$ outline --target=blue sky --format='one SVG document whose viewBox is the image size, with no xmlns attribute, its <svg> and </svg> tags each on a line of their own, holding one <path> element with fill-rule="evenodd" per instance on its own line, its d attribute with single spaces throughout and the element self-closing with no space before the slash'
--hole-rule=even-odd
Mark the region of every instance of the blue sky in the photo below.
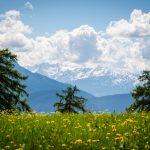
<svg viewBox="0 0 150 150">
<path fill-rule="evenodd" d="M 0 3 L 0 13 L 3 13 L 9 10 L 13 9 L 18 10 L 20 11 L 22 15 L 22 19 L 24 23 L 29 25 L 33 29 L 32 36 L 42 35 L 46 32 L 47 32 L 51 35 L 57 31 L 63 29 L 67 30 L 71 30 L 85 24 L 87 24 L 93 27 L 98 31 L 105 30 L 106 26 L 108 25 L 110 21 L 116 20 L 120 20 L 121 18 L 128 19 L 130 14 L 133 10 L 134 9 L 140 9 L 145 12 L 149 12 L 150 10 L 150 1 L 148 0 L 43 0 L 31 0 L 29 1 L 33 6 L 33 10 L 26 9 L 24 5 L 27 1 L 28 0 L 1 0 Z"/>
<path fill-rule="evenodd" d="M 74 77 L 75 79 L 86 78 L 92 76 L 100 76 L 104 68 L 109 71 L 128 73 L 129 74 L 138 73 L 145 69 L 150 69 L 150 6 L 150 0 L 28 0 L 0 0 L 0 49 L 8 48 L 18 56 L 18 61 L 21 65 L 34 72 L 37 72 L 59 80 L 61 75 L 69 73 L 70 79 Z"/>
</svg>

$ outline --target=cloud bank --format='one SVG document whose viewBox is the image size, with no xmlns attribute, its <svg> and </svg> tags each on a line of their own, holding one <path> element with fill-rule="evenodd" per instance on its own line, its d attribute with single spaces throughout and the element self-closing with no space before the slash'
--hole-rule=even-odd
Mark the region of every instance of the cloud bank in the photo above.
<svg viewBox="0 0 150 150">
<path fill-rule="evenodd" d="M 97 31 L 92 27 L 88 25 L 83 25 L 71 31 L 63 30 L 57 31 L 54 35 L 50 36 L 38 36 L 34 38 L 29 37 L 29 34 L 33 34 L 30 26 L 24 24 L 21 20 L 21 15 L 19 11 L 11 10 L 1 15 L 0 26 L 0 49 L 5 48 L 9 48 L 10 50 L 18 55 L 18 60 L 20 64 L 33 71 L 38 70 L 40 66 L 48 65 L 49 76 L 55 72 L 56 74 L 58 70 L 70 70 L 82 68 L 91 68 L 91 70 L 95 69 L 99 67 L 103 68 L 107 68 L 111 70 L 123 70 L 132 73 L 138 72 L 144 69 L 150 69 L 150 17 L 150 13 L 144 13 L 140 10 L 133 10 L 130 16 L 129 20 L 122 19 L 117 21 L 111 21 L 106 30 L 106 32 L 101 32 Z"/>
</svg>

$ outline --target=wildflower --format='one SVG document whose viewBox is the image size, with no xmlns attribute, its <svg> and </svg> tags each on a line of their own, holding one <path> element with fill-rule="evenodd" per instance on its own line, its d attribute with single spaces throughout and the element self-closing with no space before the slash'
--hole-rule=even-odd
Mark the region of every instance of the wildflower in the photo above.
<svg viewBox="0 0 150 150">
<path fill-rule="evenodd" d="M 80 139 L 79 139 L 75 141 L 75 144 L 81 144 L 83 141 Z"/>
<path fill-rule="evenodd" d="M 54 122 L 52 119 L 51 123 L 53 124 Z"/>
<path fill-rule="evenodd" d="M 66 144 L 62 144 L 62 147 L 66 147 Z"/>
<path fill-rule="evenodd" d="M 46 121 L 46 124 L 50 124 L 50 121 Z"/>
<path fill-rule="evenodd" d="M 125 121 L 130 123 L 134 122 L 131 118 L 127 118 Z"/>
<path fill-rule="evenodd" d="M 88 139 L 87 142 L 90 143 L 93 141 L 90 139 Z"/>
<path fill-rule="evenodd" d="M 120 140 L 120 137 L 116 137 L 113 139 L 117 140 Z"/>
<path fill-rule="evenodd" d="M 92 140 L 92 142 L 99 142 L 99 140 Z"/>
<path fill-rule="evenodd" d="M 87 123 L 87 125 L 85 126 L 90 127 L 91 125 L 91 123 Z"/>
<path fill-rule="evenodd" d="M 87 142 L 90 143 L 98 142 L 100 140 L 96 140 L 88 139 Z"/>
<path fill-rule="evenodd" d="M 93 129 L 93 132 L 96 132 L 96 129 Z"/>
<path fill-rule="evenodd" d="M 36 120 L 37 123 L 39 123 L 39 120 Z"/>
<path fill-rule="evenodd" d="M 124 135 L 128 137 L 129 135 L 129 133 L 127 131 Z"/>
<path fill-rule="evenodd" d="M 121 134 L 117 133 L 116 136 L 123 136 Z"/>
<path fill-rule="evenodd" d="M 115 131 L 116 131 L 116 126 L 114 125 L 112 125 L 112 130 Z"/>
</svg>

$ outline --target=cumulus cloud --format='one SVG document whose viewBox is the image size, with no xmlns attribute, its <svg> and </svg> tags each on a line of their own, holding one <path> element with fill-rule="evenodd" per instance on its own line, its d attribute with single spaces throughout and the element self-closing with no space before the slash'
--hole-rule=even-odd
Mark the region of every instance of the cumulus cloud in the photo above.
<svg viewBox="0 0 150 150">
<path fill-rule="evenodd" d="M 140 10 L 135 9 L 132 13 L 131 12 L 130 19 L 128 20 L 122 19 L 118 21 L 114 21 L 110 22 L 110 23 L 106 30 L 107 34 L 113 36 L 124 36 L 137 37 L 141 37 L 150 36 L 150 12 L 148 13 L 144 13 Z"/>
<path fill-rule="evenodd" d="M 70 31 L 69 45 L 69 50 L 77 56 L 74 59 L 75 62 L 80 63 L 87 62 L 89 60 L 95 59 L 100 53 L 97 48 L 96 43 L 97 45 L 97 39 L 98 33 L 91 27 L 87 25 L 83 25 L 85 26 L 80 26 L 79 28 L 75 29 L 71 32 Z"/>
<path fill-rule="evenodd" d="M 121 20 L 112 25 L 112 22 L 107 29 L 107 34 L 112 35 L 106 37 L 105 34 L 100 34 L 103 32 L 97 32 L 94 28 L 87 25 L 83 25 L 71 31 L 63 30 L 57 31 L 54 35 L 50 36 L 39 36 L 32 38 L 27 35 L 31 33 L 31 28 L 27 25 L 22 22 L 20 12 L 15 10 L 11 10 L 1 15 L 0 26 L 0 48 L 8 48 L 18 55 L 18 60 L 20 64 L 34 71 L 41 71 L 45 67 L 45 73 L 50 76 L 54 73 L 57 75 L 58 71 L 60 75 L 62 70 L 68 70 L 70 71 L 75 68 L 77 70 L 85 68 L 92 74 L 94 70 L 100 69 L 98 67 L 108 68 L 113 70 L 117 70 L 121 69 L 130 72 L 137 72 L 150 67 L 150 49 L 149 51 L 150 43 L 149 30 L 145 31 L 148 26 L 147 21 L 150 13 L 144 13 L 139 10 L 134 10 L 131 14 L 130 21 Z M 121 23 L 125 25 L 131 25 L 135 29 L 127 28 L 131 30 L 126 30 Z M 136 20 L 140 24 L 135 25 Z M 98 71 L 94 74 L 101 72 Z M 134 38 L 131 37 L 134 35 Z"/>
<path fill-rule="evenodd" d="M 32 4 L 29 2 L 27 2 L 24 4 L 25 8 L 32 10 L 34 8 Z"/>
<path fill-rule="evenodd" d="M 21 16 L 19 11 L 13 10 L 11 10 L 7 12 L 6 13 L 1 15 L 0 25 L 1 29 L 0 27 L 0 32 L 1 34 L 8 33 L 8 32 L 11 33 L 15 34 L 18 33 L 30 33 L 31 31 L 31 30 L 28 25 L 24 25 L 24 23 L 20 20 L 20 16 Z"/>
<path fill-rule="evenodd" d="M 20 19 L 21 16 L 19 11 L 13 10 L 11 10 L 7 12 L 6 13 L 1 15 L 0 24 L 0 44 L 0 48 L 5 48 L 16 49 L 18 48 L 24 50 L 22 49 L 28 45 L 29 38 L 25 35 L 31 33 L 31 30 L 29 26 L 24 24 Z"/>
</svg>

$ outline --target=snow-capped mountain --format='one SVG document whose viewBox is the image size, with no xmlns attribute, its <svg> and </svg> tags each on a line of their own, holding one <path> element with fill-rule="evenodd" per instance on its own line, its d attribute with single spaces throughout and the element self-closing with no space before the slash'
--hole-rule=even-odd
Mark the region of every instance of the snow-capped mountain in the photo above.
<svg viewBox="0 0 150 150">
<path fill-rule="evenodd" d="M 81 89 L 85 91 L 93 94 L 96 96 L 102 96 L 115 94 L 130 93 L 138 82 L 137 80 L 138 74 L 134 74 L 123 69 L 113 70 L 99 66 L 93 67 L 94 66 L 89 67 L 85 66 L 81 67 L 77 66 L 69 67 L 65 64 L 59 65 L 61 64 L 50 64 L 44 63 L 46 64 L 37 65 L 28 68 L 30 71 L 39 73 L 46 76 L 64 83 L 68 83 L 71 84 L 76 85 Z"/>
<path fill-rule="evenodd" d="M 114 79 L 114 84 L 116 84 L 123 81 L 124 82 L 129 80 L 133 80 L 135 82 L 137 78 L 137 74 L 134 74 L 126 71 L 122 69 L 119 69 L 114 71 L 107 68 L 105 68 L 100 66 L 92 67 L 94 66 L 88 67 L 84 65 L 82 67 L 80 66 L 73 66 L 71 67 L 66 65 L 55 63 L 57 64 L 51 64 L 45 63 L 43 64 L 38 64 L 31 67 L 31 66 L 26 68 L 30 70 L 30 71 L 39 73 L 45 75 L 49 77 L 60 81 L 65 82 L 83 79 L 91 77 L 99 77 L 107 75 L 111 76 L 116 77 L 116 79 L 115 81 Z M 117 79 L 118 76 L 120 78 L 118 79 Z"/>
<path fill-rule="evenodd" d="M 54 104 L 58 99 L 56 96 L 56 92 L 60 92 L 65 89 L 69 86 L 71 86 L 72 85 L 62 83 L 44 76 L 37 73 L 33 73 L 22 67 L 17 64 L 16 63 L 15 67 L 19 72 L 26 76 L 28 76 L 28 79 L 25 81 L 24 82 L 25 85 L 27 85 L 27 90 L 29 94 L 29 96 L 27 99 L 28 102 L 32 108 L 34 110 L 37 112 L 51 112 L 55 111 Z M 103 97 L 96 97 L 91 94 L 81 90 L 78 94 L 79 95 L 84 97 L 88 100 L 86 103 L 86 108 L 92 111 L 99 111 L 103 112 L 107 110 L 107 111 L 112 112 L 115 110 L 115 112 L 122 112 L 133 103 L 133 99 L 130 94 L 123 94 L 111 95 Z"/>
</svg>

